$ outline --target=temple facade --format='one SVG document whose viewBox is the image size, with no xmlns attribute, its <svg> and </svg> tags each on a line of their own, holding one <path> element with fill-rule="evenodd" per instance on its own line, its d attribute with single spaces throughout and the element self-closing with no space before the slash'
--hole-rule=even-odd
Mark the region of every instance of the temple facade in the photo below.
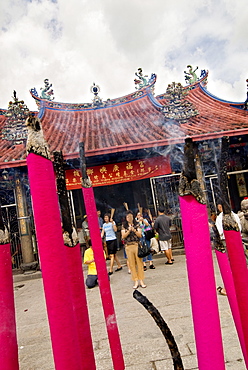
<svg viewBox="0 0 248 370">
<path fill-rule="evenodd" d="M 103 101 L 100 96 L 100 87 L 94 84 L 91 88 L 93 98 L 91 103 L 64 103 L 55 101 L 51 83 L 46 79 L 40 96 L 34 87 L 30 92 L 37 104 L 37 111 L 31 113 L 23 101 L 19 100 L 15 91 L 7 109 L 0 109 L 0 192 L 3 217 L 11 232 L 13 267 L 32 264 L 37 254 L 37 250 L 26 162 L 26 148 L 27 130 L 24 122 L 30 113 L 40 118 L 44 134 L 52 155 L 56 151 L 61 151 L 65 160 L 66 179 L 73 217 L 77 226 L 81 225 L 85 210 L 82 197 L 79 152 L 79 143 L 84 142 L 88 175 L 93 185 L 97 207 L 103 214 L 113 208 L 115 209 L 115 221 L 120 224 L 126 207 L 136 211 L 139 205 L 144 208 L 149 208 L 155 217 L 159 205 L 163 205 L 174 222 L 174 243 L 182 243 L 182 237 L 180 233 L 180 213 L 177 190 L 182 166 L 184 140 L 189 136 L 197 143 L 198 151 L 196 163 L 197 173 L 206 194 L 209 211 L 215 211 L 219 195 L 218 178 L 218 160 L 220 153 L 220 141 L 223 136 L 230 136 L 228 175 L 230 201 L 234 211 L 239 211 L 241 200 L 247 196 L 248 173 L 248 117 L 246 101 L 238 103 L 225 101 L 212 95 L 207 89 L 208 71 L 202 70 L 198 78 L 192 68 L 188 66 L 190 72 L 185 73 L 186 84 L 172 82 L 165 89 L 165 94 L 155 95 L 156 75 L 152 74 L 149 79 L 143 75 L 142 69 L 137 70 L 135 82 L 136 91 L 124 97 Z"/>
</svg>

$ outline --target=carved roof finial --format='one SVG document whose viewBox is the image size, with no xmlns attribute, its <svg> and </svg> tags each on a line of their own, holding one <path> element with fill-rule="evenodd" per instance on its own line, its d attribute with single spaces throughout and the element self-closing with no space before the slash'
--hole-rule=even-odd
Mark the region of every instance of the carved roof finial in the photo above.
<svg viewBox="0 0 248 370">
<path fill-rule="evenodd" d="M 135 84 L 136 86 L 134 87 L 138 90 L 148 85 L 147 75 L 143 76 L 143 73 L 142 68 L 138 68 L 138 74 L 136 71 L 135 75 L 139 78 L 138 79 L 134 79 Z"/>
<path fill-rule="evenodd" d="M 191 65 L 187 65 L 188 71 L 189 72 L 185 71 L 184 72 L 185 76 L 185 80 L 187 84 L 192 84 L 198 80 L 198 77 L 197 77 L 196 73 L 195 73 L 198 68 L 198 65 L 193 71 L 193 67 Z"/>
<path fill-rule="evenodd" d="M 98 94 L 100 91 L 100 87 L 93 82 L 93 84 L 90 89 L 90 90 L 94 95 L 94 97 L 92 101 L 93 101 L 93 106 L 97 107 L 102 106 L 102 100 L 98 95 Z"/>
<path fill-rule="evenodd" d="M 53 89 L 52 88 L 52 84 L 49 83 L 49 79 L 45 79 L 44 82 L 44 86 L 45 84 L 44 88 L 40 88 L 41 92 L 41 94 L 40 98 L 48 100 L 54 100 L 54 97 L 51 96 L 54 95 Z"/>
</svg>

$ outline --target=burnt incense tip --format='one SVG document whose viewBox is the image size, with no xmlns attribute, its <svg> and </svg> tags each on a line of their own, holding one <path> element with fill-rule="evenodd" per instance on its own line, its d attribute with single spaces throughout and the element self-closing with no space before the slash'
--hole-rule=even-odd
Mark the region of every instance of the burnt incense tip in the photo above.
<svg viewBox="0 0 248 370">
<path fill-rule="evenodd" d="M 227 231 L 235 231 L 239 232 L 239 228 L 238 224 L 232 215 L 232 213 L 224 214 L 223 212 L 223 217 L 222 221 L 223 225 L 223 229 Z"/>
<path fill-rule="evenodd" d="M 191 180 L 198 178 L 196 177 L 195 160 L 195 147 L 192 138 L 189 137 L 185 139 L 184 154 L 184 162 L 183 175 L 187 177 L 189 181 L 193 181 Z"/>
<path fill-rule="evenodd" d="M 229 200 L 228 182 L 227 175 L 227 163 L 229 155 L 229 148 L 230 138 L 227 136 L 223 136 L 221 142 L 221 154 L 219 162 L 219 184 L 221 196 L 221 202 L 223 209 L 223 213 L 226 214 L 230 214 L 231 212 L 231 208 Z"/>
<path fill-rule="evenodd" d="M 80 161 L 80 165 L 82 176 L 82 187 L 86 188 L 90 188 L 92 185 L 90 180 L 87 174 L 86 163 L 85 152 L 84 143 L 82 142 L 80 143 L 79 144 Z"/>
<path fill-rule="evenodd" d="M 26 147 L 27 153 L 33 153 L 39 155 L 48 159 L 50 159 L 50 151 L 49 153 L 48 145 L 44 137 L 40 121 L 40 119 L 32 114 L 30 114 L 26 120 L 26 124 L 28 131 L 28 135 Z"/>
<path fill-rule="evenodd" d="M 3 230 L 1 227 L 0 232 L 0 245 L 7 244 L 10 242 L 9 237 L 9 233 L 7 227 L 6 229 L 6 225 Z"/>
<path fill-rule="evenodd" d="M 197 178 L 195 163 L 196 146 L 193 142 L 192 138 L 188 137 L 185 139 L 184 154 L 184 165 L 181 177 L 179 183 L 179 195 L 182 196 L 189 195 L 193 195 L 199 203 L 206 204 L 206 200 L 203 191 Z"/>
</svg>

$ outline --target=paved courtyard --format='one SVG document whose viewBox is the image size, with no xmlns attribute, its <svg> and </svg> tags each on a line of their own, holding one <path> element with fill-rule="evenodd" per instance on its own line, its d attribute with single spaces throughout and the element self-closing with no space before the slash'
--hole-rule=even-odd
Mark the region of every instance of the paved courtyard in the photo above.
<svg viewBox="0 0 248 370">
<path fill-rule="evenodd" d="M 122 271 L 116 272 L 111 276 L 111 286 L 126 368 L 130 370 L 173 370 L 173 364 L 167 344 L 160 330 L 144 307 L 134 299 L 131 279 L 125 265 Z M 176 255 L 174 266 L 165 265 L 165 259 L 163 255 L 154 256 L 155 271 L 149 269 L 145 272 L 147 289 L 139 289 L 157 308 L 171 330 L 179 348 L 185 370 L 198 369 L 196 355 L 193 326 L 185 260 L 185 255 Z M 43 291 L 42 280 L 39 272 L 29 276 L 18 275 L 14 277 L 15 297 L 18 338 L 20 370 L 52 370 L 54 367 Z M 109 348 L 108 340 L 98 287 L 87 291 L 87 296 L 95 355 L 98 370 L 109 370 L 113 369 Z M 220 313 L 226 365 L 226 370 L 244 370 L 245 366 L 233 322 L 227 298 L 223 296 L 218 295 Z M 214 254 L 213 254 L 216 278 L 216 286 L 223 285 L 221 279 Z M 124 266 L 123 250 L 118 252 Z"/>
</svg>

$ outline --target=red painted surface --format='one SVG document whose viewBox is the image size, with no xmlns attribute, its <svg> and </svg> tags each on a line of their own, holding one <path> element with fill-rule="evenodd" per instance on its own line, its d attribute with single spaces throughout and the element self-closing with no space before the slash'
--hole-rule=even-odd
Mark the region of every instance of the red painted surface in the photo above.
<svg viewBox="0 0 248 370">
<path fill-rule="evenodd" d="M 18 357 L 18 350 L 16 328 L 13 283 L 12 264 L 11 259 L 10 244 L 0 244 L 0 311 L 1 315 L 0 336 L 0 359 L 1 363 L 0 368 L 6 370 L 19 370 Z"/>
<path fill-rule="evenodd" d="M 142 160 L 135 160 L 113 164 L 107 164 L 99 166 L 89 167 L 87 169 L 87 174 L 91 181 L 93 187 L 99 186 L 103 186 L 126 182 L 140 180 L 148 178 L 155 176 L 165 175 L 171 173 L 171 170 L 169 158 L 161 156 L 162 157 L 154 157 Z M 67 190 L 77 189 L 81 189 L 82 185 L 82 179 L 80 170 L 66 170 L 66 184 Z"/>
</svg>

